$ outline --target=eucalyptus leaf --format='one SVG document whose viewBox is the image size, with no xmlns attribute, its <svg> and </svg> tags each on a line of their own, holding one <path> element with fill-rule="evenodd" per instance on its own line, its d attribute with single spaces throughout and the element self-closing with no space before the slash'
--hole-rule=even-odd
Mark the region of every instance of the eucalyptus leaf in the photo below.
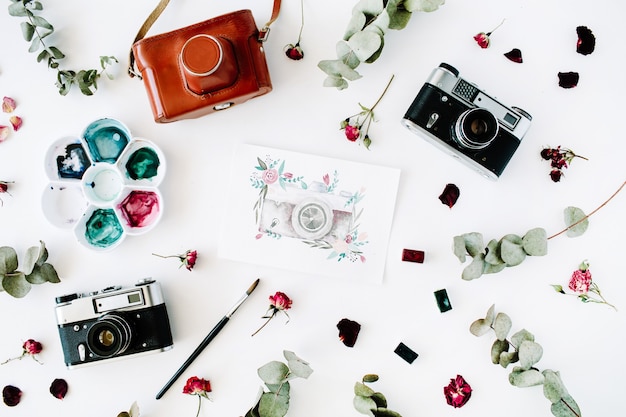
<svg viewBox="0 0 626 417">
<path fill-rule="evenodd" d="M 347 41 L 339 41 L 336 45 L 336 49 L 337 55 L 342 62 L 352 69 L 356 68 L 360 63 L 359 59 L 355 55 Z"/>
<path fill-rule="evenodd" d="M 505 263 L 500 256 L 500 247 L 499 243 L 495 238 L 489 241 L 486 247 L 485 263 L 486 262 L 491 265 L 500 265 Z"/>
<path fill-rule="evenodd" d="M 493 265 L 489 263 L 485 262 L 483 270 L 483 274 L 489 274 L 496 273 L 501 271 L 507 267 L 507 264 L 504 263 L 499 265 Z"/>
<path fill-rule="evenodd" d="M 34 284 L 42 284 L 48 281 L 46 279 L 44 276 L 41 272 L 41 267 L 40 267 L 36 265 L 35 266 L 31 272 L 27 276 L 25 273 L 25 278 L 29 283 Z"/>
<path fill-rule="evenodd" d="M 506 368 L 509 364 L 514 363 L 519 361 L 519 357 L 518 352 L 514 351 L 510 352 L 503 352 L 500 356 L 499 360 L 499 364 L 504 368 Z"/>
<path fill-rule="evenodd" d="M 559 400 L 559 401 L 552 404 L 551 409 L 552 414 L 556 417 L 580 417 L 581 413 L 580 409 L 574 399 L 568 394 Z"/>
<path fill-rule="evenodd" d="M 378 375 L 374 374 L 366 374 L 362 379 L 362 381 L 368 383 L 372 383 L 378 381 L 379 377 Z"/>
<path fill-rule="evenodd" d="M 459 236 L 454 236 L 453 241 L 453 251 L 454 255 L 458 258 L 461 263 L 465 263 L 467 256 L 467 252 L 465 248 L 465 241 L 464 237 L 461 235 Z"/>
<path fill-rule="evenodd" d="M 353 404 L 355 408 L 359 413 L 367 415 L 374 417 L 374 413 L 371 411 L 376 408 L 376 404 L 373 399 L 369 398 L 370 397 L 355 396 L 353 400 Z"/>
<path fill-rule="evenodd" d="M 362 31 L 354 34 L 348 39 L 348 43 L 358 59 L 363 62 L 370 58 L 382 45 L 382 39 L 380 35 L 370 31 Z"/>
<path fill-rule="evenodd" d="M 43 17 L 35 15 L 31 17 L 31 20 L 34 25 L 51 31 L 54 30 L 53 26 L 45 19 Z"/>
<path fill-rule="evenodd" d="M 23 2 L 17 2 L 11 3 L 8 7 L 9 16 L 20 17 L 28 16 L 28 12 L 22 3 Z"/>
<path fill-rule="evenodd" d="M 473 258 L 471 263 L 465 267 L 462 273 L 461 278 L 465 280 L 472 280 L 478 278 L 483 275 L 484 267 L 484 255 L 480 254 Z"/>
<path fill-rule="evenodd" d="M 358 396 L 369 397 L 371 397 L 375 392 L 373 389 L 363 383 L 359 382 L 356 382 L 354 388 L 354 394 Z"/>
<path fill-rule="evenodd" d="M 289 372 L 289 369 L 286 364 L 278 361 L 271 361 L 258 369 L 258 374 L 261 379 L 267 384 L 279 384 L 284 381 L 286 377 Z"/>
<path fill-rule="evenodd" d="M 576 207 L 569 206 L 564 209 L 564 219 L 565 223 L 568 228 L 566 235 L 569 237 L 577 237 L 585 233 L 588 227 L 589 223 L 588 219 L 585 214 L 582 210 Z"/>
<path fill-rule="evenodd" d="M 389 0 L 387 4 L 386 10 L 389 15 L 389 29 L 400 30 L 406 27 L 412 15 L 412 13 L 405 8 L 403 4 L 404 0 Z M 397 7 L 400 5 L 402 7 Z"/>
<path fill-rule="evenodd" d="M 0 276 L 7 274 L 12 273 L 16 271 L 18 267 L 18 259 L 16 251 L 12 247 L 4 246 L 0 248 Z"/>
<path fill-rule="evenodd" d="M 35 32 L 35 27 L 28 22 L 22 22 L 21 25 L 22 33 L 23 37 L 27 42 L 31 41 Z"/>
<path fill-rule="evenodd" d="M 507 314 L 500 312 L 496 316 L 493 327 L 494 327 L 495 334 L 498 340 L 505 340 L 512 326 L 512 322 L 510 318 Z"/>
<path fill-rule="evenodd" d="M 544 395 L 551 403 L 555 403 L 568 394 L 566 389 L 560 377 L 560 373 L 550 370 L 544 370 L 543 373 L 545 380 L 544 379 L 543 389 Z"/>
<path fill-rule="evenodd" d="M 509 348 L 509 342 L 506 340 L 500 340 L 496 339 L 492 345 L 491 350 L 491 359 L 493 364 L 500 364 L 500 357 L 502 353 L 508 352 Z"/>
<path fill-rule="evenodd" d="M 445 3 L 445 0 L 404 0 L 404 7 L 408 10 L 412 12 L 420 11 L 425 12 L 431 12 L 436 10 Z"/>
<path fill-rule="evenodd" d="M 37 265 L 39 260 L 42 253 L 42 250 L 45 251 L 45 246 L 39 245 L 41 246 L 33 246 L 28 248 L 23 259 L 23 271 L 25 275 L 29 275 L 33 270 L 33 268 Z"/>
<path fill-rule="evenodd" d="M 468 254 L 472 257 L 474 257 L 479 254 L 483 254 L 484 248 L 483 237 L 481 233 L 475 232 L 471 232 L 462 235 L 464 239 L 465 244 L 465 248 Z"/>
<path fill-rule="evenodd" d="M 520 364 L 521 368 L 527 370 L 529 369 L 540 360 L 543 354 L 543 348 L 538 343 L 526 340 L 521 343 L 518 349 L 519 359 Z"/>
<path fill-rule="evenodd" d="M 522 329 L 511 336 L 511 342 L 513 346 L 517 349 L 521 346 L 522 342 L 527 341 L 535 342 L 534 341 L 534 335 L 526 330 Z"/>
<path fill-rule="evenodd" d="M 350 20 L 346 28 L 343 36 L 343 40 L 348 40 L 351 36 L 357 32 L 362 30 L 365 26 L 366 21 L 366 17 L 364 13 L 360 11 L 354 11 Z"/>
<path fill-rule="evenodd" d="M 375 417 L 402 417 L 400 414 L 394 411 L 384 408 L 378 407 L 374 412 Z"/>
<path fill-rule="evenodd" d="M 2 279 L 2 288 L 9 294 L 14 297 L 19 298 L 26 296 L 33 286 L 25 279 L 25 275 L 21 272 L 17 272 L 10 275 L 5 275 Z"/>
<path fill-rule="evenodd" d="M 270 392 L 274 394 L 275 395 L 287 396 L 288 397 L 290 393 L 290 383 L 286 382 L 281 382 L 283 383 L 275 384 L 266 384 L 266 386 Z"/>
<path fill-rule="evenodd" d="M 490 330 L 495 318 L 495 304 L 489 308 L 485 317 L 474 321 L 470 326 L 470 331 L 473 335 L 477 336 L 481 336 L 485 334 Z"/>
<path fill-rule="evenodd" d="M 500 254 L 503 261 L 509 266 L 516 266 L 520 264 L 525 260 L 526 254 L 521 244 L 521 237 L 519 240 L 519 244 L 517 241 L 506 239 L 506 237 L 501 240 L 500 245 Z"/>
<path fill-rule="evenodd" d="M 289 399 L 287 396 L 277 395 L 270 393 L 264 393 L 261 397 L 259 404 L 259 414 L 264 417 L 282 417 L 286 415 L 289 407 Z"/>
<path fill-rule="evenodd" d="M 288 362 L 288 366 L 291 374 L 290 378 L 297 377 L 307 379 L 313 372 L 309 364 L 290 351 L 285 350 L 283 353 Z"/>
<path fill-rule="evenodd" d="M 359 0 L 353 8 L 353 13 L 358 13 L 356 12 L 364 13 L 369 15 L 376 16 L 381 13 L 384 9 L 385 5 L 384 6 L 385 1 L 381 0 Z"/>
<path fill-rule="evenodd" d="M 509 375 L 509 382 L 513 385 L 519 387 L 527 387 L 539 385 L 543 384 L 544 380 L 544 377 L 542 373 L 535 369 L 523 370 L 519 368 L 515 368 Z"/>
<path fill-rule="evenodd" d="M 522 239 L 522 244 L 523 248 L 528 255 L 535 256 L 543 256 L 547 254 L 547 234 L 544 228 L 535 228 L 530 230 L 526 233 Z"/>
<path fill-rule="evenodd" d="M 361 75 L 341 60 L 326 60 L 318 62 L 318 67 L 328 74 L 330 75 L 339 76 L 343 77 L 350 81 L 356 80 L 361 77 Z"/>
<path fill-rule="evenodd" d="M 375 392 L 371 397 L 374 401 L 376 404 L 378 411 L 382 408 L 386 408 L 387 406 L 387 400 L 383 393 L 377 392 Z"/>
<path fill-rule="evenodd" d="M 380 38 L 381 43 L 380 46 L 377 51 L 376 51 L 366 60 L 364 62 L 369 64 L 375 62 L 380 56 L 384 47 L 384 39 L 383 34 L 379 34 L 377 33 Z"/>
</svg>

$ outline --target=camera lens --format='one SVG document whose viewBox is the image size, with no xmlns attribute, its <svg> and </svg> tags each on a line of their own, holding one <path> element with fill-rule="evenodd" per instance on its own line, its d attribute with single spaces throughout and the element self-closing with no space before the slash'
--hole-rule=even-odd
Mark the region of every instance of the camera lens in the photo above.
<svg viewBox="0 0 626 417">
<path fill-rule="evenodd" d="M 89 347 L 97 356 L 105 358 L 111 357 L 123 353 L 129 347 L 132 336 L 132 331 L 130 325 L 125 318 L 118 314 L 108 314 L 98 319 L 90 328 L 87 337 L 87 343 Z"/>
<path fill-rule="evenodd" d="M 292 215 L 292 225 L 294 229 L 301 237 L 309 239 L 318 239 L 328 234 L 332 227 L 332 209 L 322 201 L 315 199 L 307 199 L 295 206 Z"/>
<path fill-rule="evenodd" d="M 454 128 L 454 135 L 457 143 L 463 147 L 474 150 L 482 149 L 488 146 L 497 135 L 499 130 L 498 122 L 495 116 L 487 110 L 482 108 L 475 108 L 465 111 L 458 119 Z"/>
<path fill-rule="evenodd" d="M 237 66 L 236 59 L 232 45 L 226 39 L 205 34 L 199 34 L 187 40 L 180 51 L 179 59 L 187 86 L 193 93 L 201 95 L 217 91 L 233 84 L 239 72 Z"/>
</svg>

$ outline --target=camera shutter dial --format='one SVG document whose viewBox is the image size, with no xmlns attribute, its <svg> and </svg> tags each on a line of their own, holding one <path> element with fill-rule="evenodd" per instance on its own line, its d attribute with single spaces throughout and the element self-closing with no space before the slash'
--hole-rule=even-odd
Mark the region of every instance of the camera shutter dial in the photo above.
<svg viewBox="0 0 626 417">
<path fill-rule="evenodd" d="M 311 239 L 318 239 L 328 234 L 332 227 L 333 214 L 331 209 L 324 201 L 314 198 L 304 200 L 294 207 L 292 215 L 292 225 L 294 229 L 302 238 Z"/>
</svg>

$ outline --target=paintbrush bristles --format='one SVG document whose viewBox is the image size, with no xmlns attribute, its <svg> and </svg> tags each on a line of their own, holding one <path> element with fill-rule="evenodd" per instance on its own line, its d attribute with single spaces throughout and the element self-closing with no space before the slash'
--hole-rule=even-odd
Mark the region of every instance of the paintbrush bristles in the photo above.
<svg viewBox="0 0 626 417">
<path fill-rule="evenodd" d="M 255 289 L 259 283 L 260 281 L 260 279 L 256 279 L 252 285 L 250 286 L 246 292 L 247 295 L 250 295 Z"/>
</svg>

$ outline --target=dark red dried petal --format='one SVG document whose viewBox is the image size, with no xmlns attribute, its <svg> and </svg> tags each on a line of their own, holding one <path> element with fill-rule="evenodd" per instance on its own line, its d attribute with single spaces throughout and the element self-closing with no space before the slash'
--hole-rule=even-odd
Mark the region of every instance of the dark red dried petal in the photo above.
<svg viewBox="0 0 626 417">
<path fill-rule="evenodd" d="M 521 63 L 523 62 L 521 50 L 517 48 L 515 48 L 510 51 L 504 54 L 505 57 L 512 61 L 517 63 Z"/>
<path fill-rule="evenodd" d="M 559 72 L 558 74 L 559 82 L 559 86 L 566 89 L 576 87 L 579 81 L 579 73 L 575 72 Z"/>
<path fill-rule="evenodd" d="M 444 189 L 441 195 L 438 197 L 441 202 L 451 208 L 455 205 L 460 195 L 460 191 L 458 187 L 454 184 L 447 184 Z"/>
<path fill-rule="evenodd" d="M 340 320 L 336 327 L 339 329 L 339 339 L 347 346 L 352 348 L 355 344 L 359 333 L 361 328 L 360 324 L 354 321 L 345 318 Z"/>
<path fill-rule="evenodd" d="M 594 50 L 596 41 L 595 37 L 590 29 L 585 26 L 577 26 L 576 30 L 578 37 L 576 48 L 576 52 L 585 55 L 591 54 Z"/>
<path fill-rule="evenodd" d="M 50 389 L 50 393 L 55 397 L 62 400 L 66 395 L 68 390 L 68 386 L 67 382 L 63 379 L 55 379 L 51 384 Z"/>
<path fill-rule="evenodd" d="M 559 169 L 554 169 L 550 172 L 550 176 L 553 182 L 560 182 L 560 180 L 563 174 L 562 173 Z"/>
<path fill-rule="evenodd" d="M 22 393 L 20 389 L 12 385 L 8 385 L 3 388 L 2 394 L 4 403 L 8 406 L 11 407 L 18 405 L 20 401 Z"/>
</svg>

